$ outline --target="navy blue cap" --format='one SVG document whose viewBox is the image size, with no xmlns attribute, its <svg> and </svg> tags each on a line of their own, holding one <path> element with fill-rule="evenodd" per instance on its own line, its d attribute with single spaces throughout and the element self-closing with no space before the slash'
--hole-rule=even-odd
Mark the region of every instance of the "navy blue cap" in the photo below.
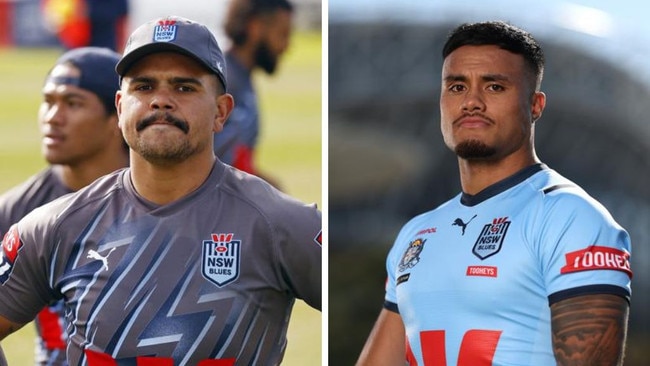
<svg viewBox="0 0 650 366">
<path fill-rule="evenodd" d="M 115 71 L 115 67 L 121 55 L 107 48 L 93 47 L 82 47 L 73 49 L 61 55 L 55 64 L 55 66 L 67 63 L 71 64 L 80 70 L 80 78 L 64 78 L 66 79 L 48 77 L 47 82 L 70 84 L 89 91 L 97 95 L 102 102 L 109 113 L 115 110 L 115 96 L 116 92 L 119 88 L 119 77 Z"/>
<path fill-rule="evenodd" d="M 123 56 L 116 66 L 117 73 L 123 77 L 131 66 L 137 61 L 143 57 L 156 52 L 168 51 L 177 52 L 193 58 L 213 73 L 217 75 L 226 91 L 225 62 L 223 54 L 213 34 L 206 26 L 188 19 L 176 16 L 169 16 L 147 22 L 136 29 L 128 39 Z"/>
</svg>

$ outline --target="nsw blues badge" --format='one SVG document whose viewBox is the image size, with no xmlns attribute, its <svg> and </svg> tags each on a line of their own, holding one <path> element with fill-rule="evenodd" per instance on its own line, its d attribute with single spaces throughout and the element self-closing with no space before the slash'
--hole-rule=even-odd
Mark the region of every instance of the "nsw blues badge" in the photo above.
<svg viewBox="0 0 650 366">
<path fill-rule="evenodd" d="M 486 224 L 483 228 L 476 241 L 472 250 L 473 254 L 482 260 L 496 254 L 501 250 L 506 234 L 511 223 L 508 219 L 508 217 L 502 217 L 500 218 L 496 218 L 490 223 Z"/>
<path fill-rule="evenodd" d="M 170 42 L 176 39 L 177 26 L 175 20 L 161 20 L 154 28 L 153 40 L 156 42 Z"/>
<path fill-rule="evenodd" d="M 207 279 L 219 287 L 225 286 L 238 278 L 240 270 L 241 240 L 233 240 L 234 233 L 222 234 L 211 234 L 212 240 L 203 240 L 202 267 L 202 276 Z"/>
</svg>

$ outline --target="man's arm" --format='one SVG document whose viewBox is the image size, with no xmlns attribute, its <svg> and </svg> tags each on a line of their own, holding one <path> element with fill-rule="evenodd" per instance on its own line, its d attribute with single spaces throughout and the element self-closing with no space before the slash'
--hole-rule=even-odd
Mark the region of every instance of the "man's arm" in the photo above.
<svg viewBox="0 0 650 366">
<path fill-rule="evenodd" d="M 383 309 L 380 314 L 355 366 L 404 366 L 406 362 L 406 339 L 404 326 L 400 315 L 387 309 Z"/>
<path fill-rule="evenodd" d="M 629 303 L 621 296 L 603 294 L 578 296 L 557 302 L 551 306 L 552 339 L 554 352 L 558 365 L 615 365 L 619 366 L 623 364 L 629 309 Z"/>
<path fill-rule="evenodd" d="M 21 324 L 15 323 L 9 320 L 2 316 L 0 316 L 0 340 L 4 339 L 5 338 L 10 334 L 16 331 L 21 328 L 24 324 Z"/>
</svg>

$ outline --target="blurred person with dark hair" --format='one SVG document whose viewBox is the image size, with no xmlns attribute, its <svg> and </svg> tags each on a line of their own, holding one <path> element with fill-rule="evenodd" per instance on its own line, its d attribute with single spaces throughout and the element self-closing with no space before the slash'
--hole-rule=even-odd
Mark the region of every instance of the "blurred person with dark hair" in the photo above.
<svg viewBox="0 0 650 366">
<path fill-rule="evenodd" d="M 226 52 L 227 72 L 230 92 L 236 100 L 235 107 L 222 132 L 215 135 L 215 153 L 222 161 L 239 169 L 260 176 L 278 188 L 278 182 L 272 177 L 260 171 L 255 161 L 255 157 L 260 131 L 260 114 L 258 106 L 258 99 L 252 80 L 252 72 L 258 68 L 270 75 L 274 74 L 281 57 L 288 47 L 292 30 L 293 5 L 288 0 L 232 0 L 225 21 L 225 33 L 231 41 L 231 48 Z"/>
<path fill-rule="evenodd" d="M 42 153 L 49 166 L 23 183 L 0 196 L 0 232 L 4 234 L 10 226 L 34 209 L 59 197 L 78 190 L 102 176 L 128 165 L 128 149 L 117 123 L 117 114 L 114 101 L 119 85 L 119 79 L 114 69 L 121 55 L 107 48 L 86 47 L 72 50 L 63 54 L 48 73 L 42 89 L 43 98 L 38 113 L 39 126 L 42 134 Z M 66 346 L 65 321 L 63 302 L 59 301 L 42 310 L 35 319 L 38 335 L 36 359 L 36 365 L 65 365 L 65 350 Z"/>
<path fill-rule="evenodd" d="M 462 24 L 452 32 L 444 45 L 440 105 L 442 135 L 447 146 L 457 155 L 462 192 L 436 209 L 414 217 L 400 231 L 386 260 L 388 276 L 384 306 L 360 356 L 357 365 L 556 365 L 623 365 L 631 290 L 630 237 L 604 207 L 577 185 L 542 163 L 534 150 L 534 129 L 545 107 L 547 97 L 540 90 L 544 67 L 544 56 L 541 47 L 529 33 L 503 22 Z"/>
</svg>

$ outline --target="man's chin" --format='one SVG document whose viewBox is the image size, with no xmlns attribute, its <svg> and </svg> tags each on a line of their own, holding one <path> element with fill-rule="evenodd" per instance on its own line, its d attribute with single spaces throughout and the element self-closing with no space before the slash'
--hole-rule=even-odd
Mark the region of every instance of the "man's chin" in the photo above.
<svg viewBox="0 0 650 366">
<path fill-rule="evenodd" d="M 459 157 L 463 159 L 470 160 L 489 160 L 496 155 L 496 149 L 480 141 L 476 140 L 469 140 L 457 144 L 454 150 L 455 154 Z"/>
</svg>

